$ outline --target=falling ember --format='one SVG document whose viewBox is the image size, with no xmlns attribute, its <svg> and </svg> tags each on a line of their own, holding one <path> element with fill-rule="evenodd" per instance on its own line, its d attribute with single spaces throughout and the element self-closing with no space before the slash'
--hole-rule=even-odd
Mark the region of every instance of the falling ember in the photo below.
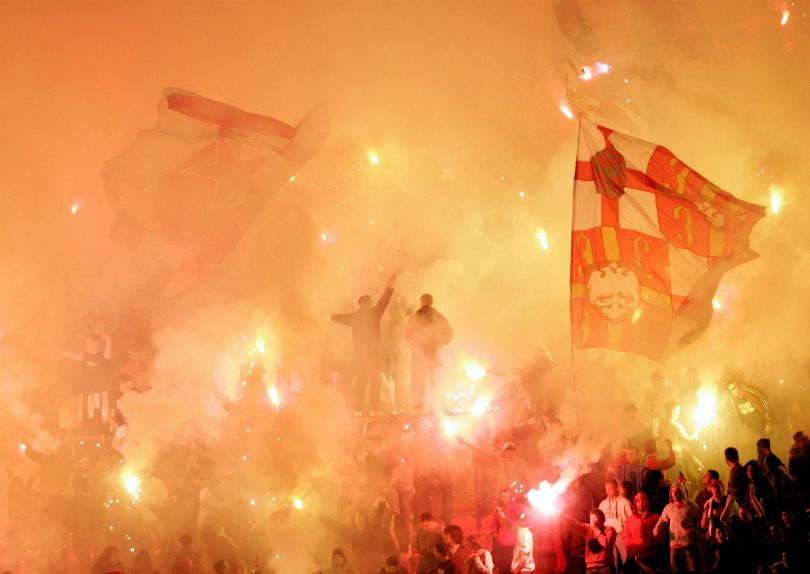
<svg viewBox="0 0 810 574">
<path fill-rule="evenodd" d="M 125 490 L 133 497 L 133 501 L 136 501 L 140 495 L 141 481 L 139 477 L 133 474 L 124 474 L 123 478 L 123 482 Z"/>
<path fill-rule="evenodd" d="M 475 381 L 482 379 L 486 376 L 487 372 L 485 368 L 480 364 L 473 361 L 469 361 L 464 363 L 463 367 L 466 375 L 470 380 Z"/>
<path fill-rule="evenodd" d="M 586 66 L 582 68 L 581 67 L 581 72 L 578 77 L 583 80 L 586 81 L 590 80 L 593 76 L 591 71 L 591 67 Z"/>
<path fill-rule="evenodd" d="M 769 190 L 770 206 L 771 212 L 777 215 L 780 213 L 781 208 L 783 201 L 783 194 L 782 189 L 778 186 L 772 185 Z"/>
<path fill-rule="evenodd" d="M 549 251 L 549 246 L 548 235 L 545 229 L 539 228 L 535 233 L 535 239 L 539 242 L 540 248 L 544 251 Z"/>
<path fill-rule="evenodd" d="M 719 310 L 723 307 L 721 303 L 717 298 L 713 298 L 712 301 L 712 308 L 715 310 Z"/>
<path fill-rule="evenodd" d="M 564 101 L 559 102 L 559 109 L 562 114 L 569 119 L 574 120 L 574 114 L 569 105 Z"/>
<path fill-rule="evenodd" d="M 274 385 L 268 388 L 267 394 L 268 392 L 268 397 L 270 401 L 274 406 L 278 410 L 280 406 L 280 396 L 278 390 Z"/>
<path fill-rule="evenodd" d="M 262 354 L 266 353 L 266 343 L 263 339 L 259 338 L 258 338 L 255 343 L 255 350 Z"/>
<path fill-rule="evenodd" d="M 566 486 L 560 481 L 552 484 L 547 481 L 543 481 L 539 485 L 537 489 L 532 489 L 528 492 L 527 497 L 530 505 L 544 514 L 551 515 L 558 514 L 560 510 L 559 496 L 565 491 Z"/>
<path fill-rule="evenodd" d="M 292 502 L 293 507 L 299 510 L 303 510 L 304 506 L 303 507 L 303 502 L 298 498 L 294 498 Z"/>
<path fill-rule="evenodd" d="M 372 164 L 377 166 L 380 162 L 378 154 L 375 150 L 370 150 L 367 154 L 368 161 Z"/>
<path fill-rule="evenodd" d="M 23 443 L 22 442 L 19 446 L 19 450 L 24 453 L 27 449 L 27 445 Z"/>
<path fill-rule="evenodd" d="M 76 202 L 71 205 L 70 210 L 72 215 L 76 215 L 81 207 L 81 203 Z"/>
<path fill-rule="evenodd" d="M 643 309 L 642 307 L 638 307 L 634 312 L 632 318 L 632 323 L 637 323 L 637 322 L 641 317 L 643 313 Z"/>
<path fill-rule="evenodd" d="M 694 420 L 700 429 L 712 423 L 716 417 L 717 397 L 714 391 L 705 387 L 700 387 L 697 393 L 698 403 L 693 414 Z"/>
<path fill-rule="evenodd" d="M 296 176 L 294 175 L 289 178 L 290 183 L 291 182 L 295 182 L 296 178 Z"/>
<path fill-rule="evenodd" d="M 789 14 L 790 16 L 789 10 L 785 9 L 782 12 L 782 14 L 780 24 L 781 26 L 785 26 L 787 23 L 789 19 Z"/>
</svg>

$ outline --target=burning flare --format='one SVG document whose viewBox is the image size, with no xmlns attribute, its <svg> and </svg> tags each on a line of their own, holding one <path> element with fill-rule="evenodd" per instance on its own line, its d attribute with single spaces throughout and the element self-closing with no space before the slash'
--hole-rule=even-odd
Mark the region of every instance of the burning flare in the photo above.
<svg viewBox="0 0 810 574">
<path fill-rule="evenodd" d="M 532 489 L 528 492 L 527 497 L 530 505 L 534 508 L 538 509 L 542 514 L 553 515 L 560 513 L 560 506 L 559 497 L 566 490 L 566 485 L 561 481 L 552 484 L 547 481 L 543 481 L 539 485 L 537 489 Z"/>
<path fill-rule="evenodd" d="M 132 473 L 125 472 L 122 477 L 123 484 L 125 489 L 132 497 L 134 502 L 139 499 L 141 488 L 141 479 L 136 475 Z"/>
<path fill-rule="evenodd" d="M 698 403 L 693 414 L 694 419 L 699 428 L 703 428 L 714 422 L 716 417 L 717 401 L 717 396 L 715 391 L 711 389 L 702 386 L 698 390 L 697 394 L 698 398 Z"/>
<path fill-rule="evenodd" d="M 538 228 L 535 234 L 535 239 L 539 242 L 540 248 L 544 251 L 549 251 L 549 246 L 548 235 L 545 229 Z"/>
<path fill-rule="evenodd" d="M 569 119 L 574 120 L 574 114 L 569 105 L 564 99 L 559 104 L 559 109 L 562 114 Z"/>
<path fill-rule="evenodd" d="M 774 185 L 772 185 L 769 190 L 770 205 L 771 211 L 774 215 L 779 215 L 782 206 L 783 200 L 783 191 L 781 187 Z"/>
</svg>

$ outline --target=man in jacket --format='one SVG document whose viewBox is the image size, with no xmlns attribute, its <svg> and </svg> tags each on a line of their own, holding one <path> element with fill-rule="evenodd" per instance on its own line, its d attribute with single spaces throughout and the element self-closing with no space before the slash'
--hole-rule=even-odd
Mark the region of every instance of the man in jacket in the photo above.
<svg viewBox="0 0 810 574">
<path fill-rule="evenodd" d="M 405 334 L 411 348 L 411 388 L 413 409 L 418 411 L 422 409 L 424 401 L 425 389 L 428 383 L 433 385 L 436 369 L 441 365 L 438 357 L 440 348 L 450 343 L 453 335 L 453 330 L 445 316 L 433 307 L 433 296 L 427 293 L 420 297 L 420 307 L 410 318 L 406 327 Z"/>
<path fill-rule="evenodd" d="M 683 571 L 678 562 L 685 561 L 685 570 L 691 572 L 695 571 L 695 547 L 698 524 L 701 512 L 695 503 L 685 497 L 681 484 L 673 484 L 670 489 L 670 503 L 665 506 L 661 515 L 653 530 L 654 537 L 658 535 L 665 523 L 669 528 L 670 556 L 670 567 L 672 572 L 678 572 Z"/>
</svg>

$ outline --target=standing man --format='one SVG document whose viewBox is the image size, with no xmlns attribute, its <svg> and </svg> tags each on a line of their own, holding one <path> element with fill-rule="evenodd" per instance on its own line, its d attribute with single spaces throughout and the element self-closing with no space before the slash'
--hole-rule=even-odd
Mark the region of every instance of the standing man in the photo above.
<svg viewBox="0 0 810 574">
<path fill-rule="evenodd" d="M 492 556 L 497 574 L 508 574 L 511 570 L 511 563 L 513 559 L 516 545 L 515 523 L 524 511 L 522 506 L 513 500 L 512 491 L 507 488 L 502 488 L 499 494 L 493 519 L 492 546 Z"/>
<path fill-rule="evenodd" d="M 736 502 L 741 505 L 745 502 L 746 495 L 749 490 L 749 480 L 744 468 L 739 461 L 739 454 L 737 449 L 733 447 L 729 447 L 724 450 L 724 455 L 726 463 L 729 467 L 728 490 L 728 494 L 733 497 Z"/>
<path fill-rule="evenodd" d="M 701 513 L 696 504 L 686 498 L 680 484 L 673 484 L 670 489 L 670 503 L 666 505 L 660 517 L 653 530 L 653 535 L 657 537 L 664 523 L 669 525 L 670 563 L 671 572 L 695 572 L 695 546 L 697 534 L 698 523 Z M 682 560 L 686 564 L 681 564 Z"/>
<path fill-rule="evenodd" d="M 372 305 L 372 301 L 370 295 L 363 295 L 358 300 L 359 309 L 353 313 L 345 314 L 335 314 L 331 315 L 331 320 L 351 327 L 355 358 L 355 374 L 354 403 L 355 415 L 361 416 L 364 411 L 366 391 L 369 393 L 370 408 L 372 416 L 380 412 L 380 394 L 381 372 L 380 345 L 380 321 L 393 293 L 393 286 L 396 280 L 396 274 L 392 274 L 389 279 L 385 290 L 376 305 Z"/>
<path fill-rule="evenodd" d="M 627 550 L 628 562 L 633 562 L 638 570 L 646 574 L 654 574 L 654 562 L 656 554 L 655 539 L 653 532 L 654 528 L 660 516 L 649 510 L 649 501 L 647 495 L 639 491 L 634 498 L 634 512 L 627 520 L 622 538 Z"/>
<path fill-rule="evenodd" d="M 532 574 L 535 569 L 533 536 L 530 527 L 530 523 L 526 514 L 523 513 L 518 516 L 516 524 L 516 542 L 511 564 L 511 574 Z"/>
<path fill-rule="evenodd" d="M 431 294 L 425 293 L 420 298 L 420 307 L 410 318 L 406 327 L 405 334 L 411 348 L 411 382 L 412 406 L 414 410 L 419 411 L 423 408 L 425 389 L 428 382 L 433 386 L 435 373 L 440 364 L 438 356 L 440 348 L 450 343 L 453 335 L 453 330 L 446 317 L 433 307 L 433 298 Z"/>
<path fill-rule="evenodd" d="M 626 522 L 633 512 L 632 504 L 628 499 L 620 495 L 617 481 L 614 479 L 608 479 L 605 483 L 606 498 L 599 505 L 599 509 L 605 514 L 605 525 L 614 529 L 617 535 L 615 546 L 616 553 L 618 558 L 617 563 L 619 569 L 623 565 L 627 558 L 627 552 L 623 537 L 621 535 Z"/>
</svg>

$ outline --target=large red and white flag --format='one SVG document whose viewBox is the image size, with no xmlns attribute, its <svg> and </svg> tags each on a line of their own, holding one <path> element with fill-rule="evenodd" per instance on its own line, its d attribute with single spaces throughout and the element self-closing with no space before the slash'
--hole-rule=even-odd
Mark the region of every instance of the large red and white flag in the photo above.
<svg viewBox="0 0 810 574">
<path fill-rule="evenodd" d="M 600 126 L 585 119 L 581 120 L 574 187 L 571 270 L 571 321 L 573 346 L 580 348 L 603 348 L 643 355 L 656 360 L 697 338 L 708 326 L 712 315 L 712 300 L 724 272 L 758 256 L 749 247 L 750 230 L 765 214 L 765 208 L 735 198 L 692 170 L 665 148 Z"/>
<path fill-rule="evenodd" d="M 237 244 L 252 221 L 273 194 L 286 183 L 320 149 L 328 130 L 328 120 L 324 111 L 318 107 L 296 127 L 276 119 L 248 112 L 192 93 L 170 88 L 164 91 L 158 109 L 158 122 L 154 129 L 143 131 L 123 154 L 105 163 L 103 173 L 108 200 L 117 214 L 110 233 L 113 239 L 163 263 L 168 278 L 162 294 L 170 295 L 196 283 L 204 274 L 215 268 Z"/>
</svg>

